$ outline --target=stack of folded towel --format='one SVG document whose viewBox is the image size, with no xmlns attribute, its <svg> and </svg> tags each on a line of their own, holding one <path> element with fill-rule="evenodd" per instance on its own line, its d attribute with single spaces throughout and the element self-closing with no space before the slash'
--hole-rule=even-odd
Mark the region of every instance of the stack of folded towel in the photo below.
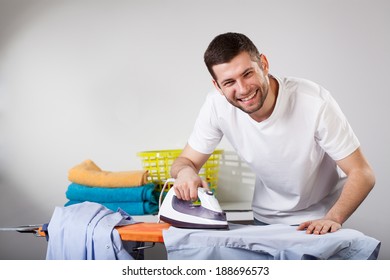
<svg viewBox="0 0 390 280">
<path fill-rule="evenodd" d="M 154 214 L 158 212 L 158 194 L 155 190 L 155 185 L 147 182 L 148 172 L 143 170 L 128 171 L 122 172 L 117 172 L 103 171 L 91 160 L 87 160 L 75 166 L 69 170 L 68 178 L 71 182 L 66 192 L 66 196 L 69 201 L 64 205 L 66 206 L 87 201 L 99 203 L 116 212 L 119 208 L 131 215 L 141 215 Z"/>
</svg>

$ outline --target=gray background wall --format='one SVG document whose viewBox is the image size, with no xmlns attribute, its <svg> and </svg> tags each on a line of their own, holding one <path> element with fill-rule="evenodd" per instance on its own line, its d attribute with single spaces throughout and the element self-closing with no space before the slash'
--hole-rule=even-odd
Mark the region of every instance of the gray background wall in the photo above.
<svg viewBox="0 0 390 280">
<path fill-rule="evenodd" d="M 389 183 L 389 91 L 385 85 L 389 78 L 390 4 L 387 0 L 352 1 L 325 0 L 271 1 L 228 0 L 208 1 L 153 0 L 121 1 L 86 1 L 0 0 L 0 227 L 48 222 L 55 206 L 62 206 L 66 201 L 64 194 L 68 186 L 67 173 L 70 168 L 86 159 L 91 159 L 103 169 L 117 171 L 140 169 L 142 164 L 135 153 L 146 150 L 180 148 L 184 146 L 200 107 L 212 85 L 202 59 L 203 52 L 212 38 L 222 32 L 235 31 L 247 34 L 267 56 L 273 75 L 304 77 L 320 83 L 331 91 L 347 116 L 362 144 L 363 150 L 376 172 L 377 182 L 375 189 L 345 225 L 361 231 L 382 241 L 381 259 L 390 259 Z M 28 234 L 0 232 L 0 259 L 44 259 L 46 250 L 46 241 Z M 243 190 L 226 177 L 221 179 L 221 200 L 227 201 L 236 199 L 249 200 L 252 189 Z M 220 146 L 229 152 L 230 145 L 223 141 Z"/>
</svg>

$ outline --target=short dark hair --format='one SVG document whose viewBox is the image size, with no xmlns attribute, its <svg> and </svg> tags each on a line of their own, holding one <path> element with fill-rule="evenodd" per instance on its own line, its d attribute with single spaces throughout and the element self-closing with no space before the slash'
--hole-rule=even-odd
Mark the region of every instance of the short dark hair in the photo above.
<svg viewBox="0 0 390 280">
<path fill-rule="evenodd" d="M 257 48 L 251 40 L 246 36 L 242 34 L 238 33 L 229 32 L 227 33 L 221 34 L 215 37 L 210 43 L 204 54 L 204 61 L 212 77 L 216 80 L 215 74 L 212 69 L 213 66 L 216 65 L 229 62 L 230 61 L 239 54 L 244 51 L 248 53 L 253 61 L 258 61 L 260 54 Z"/>
</svg>

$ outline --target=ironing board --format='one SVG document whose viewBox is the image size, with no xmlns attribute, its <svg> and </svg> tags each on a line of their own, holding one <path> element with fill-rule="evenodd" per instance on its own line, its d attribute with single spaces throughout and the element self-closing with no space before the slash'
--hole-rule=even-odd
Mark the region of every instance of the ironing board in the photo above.
<svg viewBox="0 0 390 280">
<path fill-rule="evenodd" d="M 167 223 L 149 223 L 141 222 L 143 223 L 138 223 L 130 225 L 122 226 L 116 228 L 121 237 L 122 240 L 127 241 L 155 242 L 160 243 L 164 243 L 162 232 L 170 227 L 171 225 Z"/>
<path fill-rule="evenodd" d="M 144 243 L 148 242 L 153 244 L 150 245 L 140 244 L 131 249 L 135 252 L 139 252 L 141 253 L 143 249 L 148 249 L 153 247 L 155 243 L 166 243 L 163 237 L 163 231 L 168 229 L 172 226 L 168 223 L 148 222 L 139 222 L 131 225 L 119 226 L 115 227 L 121 237 L 122 241 L 132 241 Z M 13 231 L 29 233 L 33 233 L 37 236 L 46 237 L 46 232 L 45 226 L 39 225 L 31 225 L 29 226 L 22 226 L 14 228 L 0 228 L 0 231 Z M 380 242 L 377 244 L 375 244 L 376 248 L 372 253 L 373 259 L 377 259 L 380 247 Z M 360 254 L 365 251 L 355 249 L 355 251 Z M 280 227 L 283 225 L 272 225 L 273 229 L 278 226 Z M 200 242 L 204 242 L 204 240 L 198 238 L 198 243 L 200 239 Z M 349 239 L 351 235 L 347 235 L 347 239 Z M 222 248 L 215 248 L 214 249 L 219 250 Z M 350 230 L 349 228 L 344 230 Z M 364 244 L 367 244 L 366 240 Z M 267 228 L 259 227 L 265 229 Z M 220 251 L 218 254 L 220 255 Z"/>
<path fill-rule="evenodd" d="M 143 242 L 162 243 L 164 242 L 163 237 L 163 233 L 162 235 L 163 230 L 168 229 L 171 225 L 167 223 L 160 223 L 142 222 L 131 224 L 132 225 L 119 226 L 115 227 L 123 241 L 136 241 Z M 45 237 L 46 235 L 44 229 L 43 231 L 41 226 L 35 230 L 36 234 L 39 236 Z"/>
</svg>

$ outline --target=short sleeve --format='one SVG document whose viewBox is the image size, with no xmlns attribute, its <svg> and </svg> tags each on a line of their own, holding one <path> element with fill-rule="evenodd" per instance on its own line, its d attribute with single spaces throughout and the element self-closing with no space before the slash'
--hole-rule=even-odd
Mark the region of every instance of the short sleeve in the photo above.
<svg viewBox="0 0 390 280">
<path fill-rule="evenodd" d="M 324 149 L 327 154 L 335 160 L 340 160 L 346 157 L 356 150 L 360 145 L 359 141 L 353 131 L 344 114 L 336 102 L 329 93 L 327 94 L 318 118 L 318 122 L 316 134 L 316 138 L 320 146 Z"/>
<path fill-rule="evenodd" d="M 211 154 L 215 149 L 220 142 L 223 136 L 223 134 L 219 127 L 214 104 L 216 98 L 213 98 L 214 94 L 209 94 L 206 99 L 205 103 L 202 106 L 189 139 L 188 144 L 195 150 L 201 153 L 207 154 Z"/>
</svg>

